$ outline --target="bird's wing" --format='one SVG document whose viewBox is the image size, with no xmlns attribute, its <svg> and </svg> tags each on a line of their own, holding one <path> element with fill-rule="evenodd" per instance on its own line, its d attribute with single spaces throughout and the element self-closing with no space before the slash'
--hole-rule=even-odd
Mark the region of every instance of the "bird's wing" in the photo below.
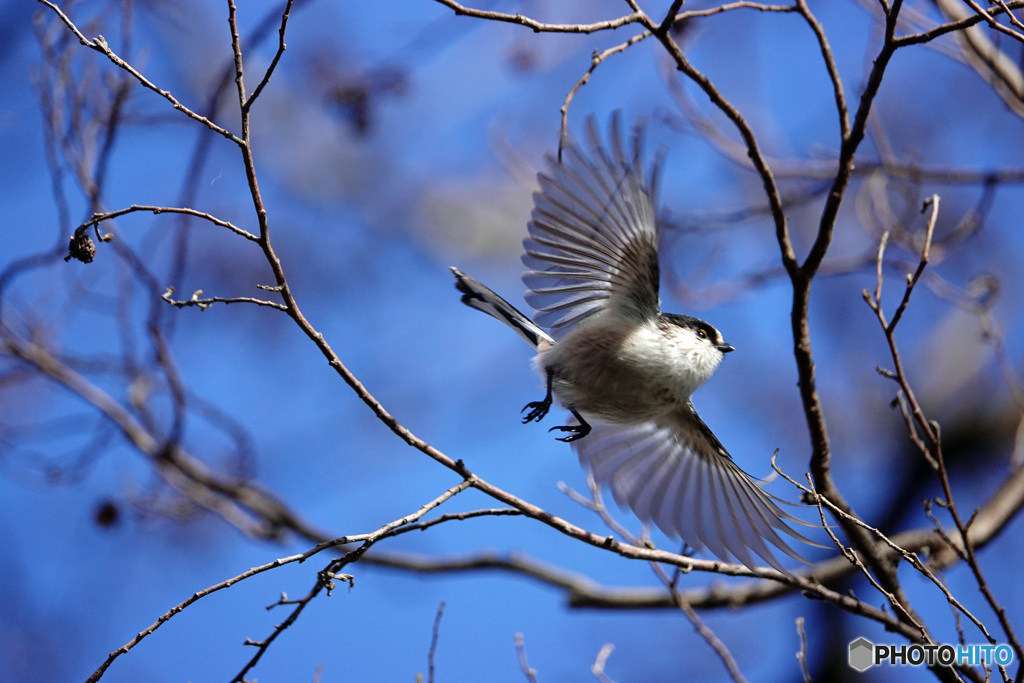
<svg viewBox="0 0 1024 683">
<path fill-rule="evenodd" d="M 593 314 L 610 308 L 644 319 L 659 315 L 655 189 L 659 164 L 652 164 L 649 178 L 645 179 L 641 149 L 642 144 L 639 125 L 634 131 L 630 153 L 627 158 L 620 136 L 618 116 L 613 116 L 610 128 L 611 151 L 602 144 L 593 116 L 587 120 L 587 148 L 572 141 L 565 147 L 561 163 L 549 155 L 547 173 L 538 174 L 540 189 L 536 192 L 522 260 L 529 270 L 522 277 L 529 290 L 525 300 L 536 310 L 534 321 L 550 329 L 556 340 L 566 334 L 572 327 Z"/>
<path fill-rule="evenodd" d="M 750 550 L 778 570 L 785 572 L 765 543 L 767 541 L 791 557 L 804 560 L 777 535 L 776 530 L 812 545 L 817 545 L 791 528 L 786 521 L 812 526 L 781 510 L 773 497 L 762 489 L 753 478 L 739 468 L 689 403 L 671 414 L 653 421 L 634 425 L 591 424 L 592 431 L 573 445 L 582 464 L 590 470 L 598 484 L 608 485 L 618 505 L 627 505 L 642 521 L 651 521 L 669 536 L 679 537 L 696 550 L 706 547 L 722 561 L 731 561 L 730 554 L 752 569 L 755 565 Z"/>
</svg>

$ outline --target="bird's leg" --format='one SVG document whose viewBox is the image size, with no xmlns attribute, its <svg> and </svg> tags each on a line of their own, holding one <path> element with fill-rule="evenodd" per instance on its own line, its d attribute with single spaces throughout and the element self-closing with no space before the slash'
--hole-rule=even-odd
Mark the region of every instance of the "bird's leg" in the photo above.
<svg viewBox="0 0 1024 683">
<path fill-rule="evenodd" d="M 539 421 L 544 418 L 549 411 L 553 401 L 553 373 L 550 367 L 547 371 L 547 391 L 544 400 L 529 403 L 523 408 L 523 412 L 530 410 L 523 419 L 524 424 L 533 421 Z M 575 409 L 568 408 L 579 423 L 578 425 L 566 425 L 553 427 L 548 431 L 559 431 L 570 432 L 567 436 L 559 437 L 558 440 L 568 443 L 582 438 L 591 432 L 591 427 Z"/>
<path fill-rule="evenodd" d="M 549 367 L 546 372 L 547 379 L 546 384 L 547 390 L 545 398 L 541 401 L 531 402 L 524 407 L 521 412 L 529 411 L 522 421 L 525 424 L 532 421 L 539 421 L 544 418 L 549 411 L 553 400 L 552 392 L 553 372 Z"/>
<path fill-rule="evenodd" d="M 578 425 L 566 425 L 553 427 L 548 431 L 561 431 L 570 432 L 567 436 L 558 438 L 558 440 L 568 443 L 582 438 L 588 435 L 592 428 L 576 410 L 570 408 L 570 411 L 579 423 Z"/>
</svg>

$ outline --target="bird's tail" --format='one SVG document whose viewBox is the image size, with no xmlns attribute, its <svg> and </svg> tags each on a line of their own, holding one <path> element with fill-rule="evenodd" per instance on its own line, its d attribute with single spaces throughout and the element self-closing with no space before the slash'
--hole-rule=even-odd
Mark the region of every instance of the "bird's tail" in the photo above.
<svg viewBox="0 0 1024 683">
<path fill-rule="evenodd" d="M 555 340 L 526 316 L 494 292 L 474 279 L 466 275 L 455 267 L 450 268 L 456 279 L 456 287 L 462 294 L 462 302 L 468 306 L 481 311 L 505 323 L 535 348 L 539 348 L 542 344 L 553 345 Z"/>
</svg>

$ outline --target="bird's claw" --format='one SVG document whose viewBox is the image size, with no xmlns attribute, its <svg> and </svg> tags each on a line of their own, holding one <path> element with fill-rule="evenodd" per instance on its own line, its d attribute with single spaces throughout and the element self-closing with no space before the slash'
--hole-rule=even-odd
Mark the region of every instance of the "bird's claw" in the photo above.
<svg viewBox="0 0 1024 683">
<path fill-rule="evenodd" d="M 555 437 L 560 441 L 568 443 L 578 440 L 586 436 L 590 433 L 591 429 L 590 424 L 585 424 L 557 426 L 553 427 L 548 431 L 561 431 L 570 432 L 567 436 L 561 437 Z"/>
<path fill-rule="evenodd" d="M 551 400 L 546 400 L 528 403 L 520 412 L 531 411 L 522 419 L 523 425 L 530 422 L 542 420 L 550 410 Z"/>
</svg>

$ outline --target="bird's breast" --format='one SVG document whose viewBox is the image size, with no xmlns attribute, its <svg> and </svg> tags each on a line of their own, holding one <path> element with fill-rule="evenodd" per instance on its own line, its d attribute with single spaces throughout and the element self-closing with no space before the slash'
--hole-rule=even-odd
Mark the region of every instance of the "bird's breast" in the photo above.
<svg viewBox="0 0 1024 683">
<path fill-rule="evenodd" d="M 687 401 L 699 382 L 687 359 L 669 346 L 654 324 L 600 319 L 591 324 L 578 328 L 558 342 L 554 347 L 538 356 L 538 363 L 545 372 L 552 372 L 553 391 L 561 404 L 602 421 L 616 423 L 638 423 L 664 414 Z"/>
</svg>

